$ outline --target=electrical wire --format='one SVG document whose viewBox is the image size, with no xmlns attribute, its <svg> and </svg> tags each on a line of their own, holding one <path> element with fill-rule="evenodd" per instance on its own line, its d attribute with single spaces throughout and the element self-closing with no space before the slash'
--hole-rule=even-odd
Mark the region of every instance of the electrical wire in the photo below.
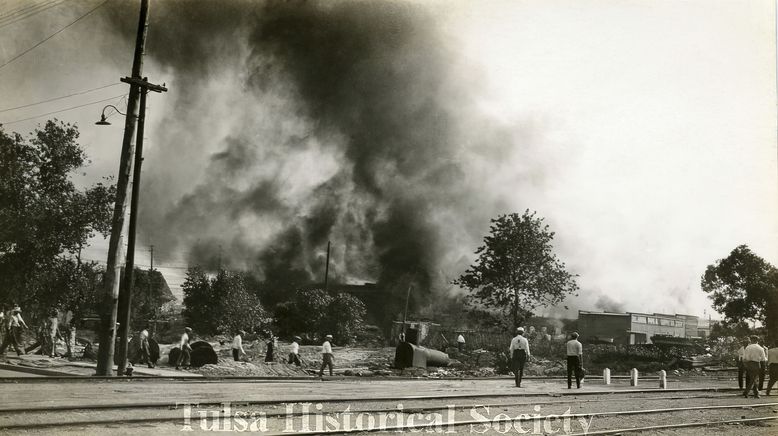
<svg viewBox="0 0 778 436">
<path fill-rule="evenodd" d="M 122 83 L 113 83 L 113 84 L 101 86 L 78 92 L 67 95 L 44 100 L 37 102 L 19 106 L 4 109 L 0 109 L 0 113 L 23 108 L 29 107 L 62 99 L 79 95 L 82 95 L 94 91 L 102 89 L 121 84 Z"/>
<path fill-rule="evenodd" d="M 83 104 L 70 107 L 59 110 L 53 111 L 22 119 L 12 121 L 5 123 L 0 123 L 1 124 L 8 125 L 37 118 L 49 115 L 66 111 L 104 102 L 113 100 L 117 98 L 122 97 L 127 94 L 121 94 L 112 97 Z"/>
<path fill-rule="evenodd" d="M 12 62 L 20 58 L 31 51 L 40 46 L 49 40 L 78 22 L 79 21 L 88 16 L 96 10 L 108 2 L 110 0 L 104 0 L 104 1 L 64 27 L 49 36 L 31 47 L 25 50 L 19 54 L 13 57 L 4 63 L 0 65 L 0 70 Z"/>
<path fill-rule="evenodd" d="M 32 3 L 18 8 L 13 10 L 10 10 L 4 13 L 0 14 L 0 20 L 4 20 L 9 19 L 14 16 L 19 15 L 26 14 L 32 10 L 54 2 L 61 1 L 59 0 L 45 0 L 38 3 Z"/>
<path fill-rule="evenodd" d="M 66 1 L 64 0 L 52 0 L 47 4 L 43 7 L 38 6 L 39 9 L 36 10 L 31 9 L 15 17 L 8 17 L 0 19 L 0 28 L 22 21 L 27 18 L 31 17 L 47 10 L 60 5 Z"/>
</svg>

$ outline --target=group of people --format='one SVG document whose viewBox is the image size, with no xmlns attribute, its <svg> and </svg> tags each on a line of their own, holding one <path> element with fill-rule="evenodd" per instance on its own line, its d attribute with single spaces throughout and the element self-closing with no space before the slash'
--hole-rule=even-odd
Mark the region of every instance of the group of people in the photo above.
<svg viewBox="0 0 778 436">
<path fill-rule="evenodd" d="M 322 362 L 319 372 L 319 376 L 324 376 L 324 368 L 329 368 L 330 375 L 333 375 L 334 360 L 334 356 L 332 352 L 332 335 L 324 335 L 324 341 L 321 346 Z M 190 344 L 192 331 L 191 327 L 186 327 L 180 341 L 179 346 L 181 352 L 176 363 L 176 369 L 181 369 L 181 364 L 188 364 L 192 348 Z M 238 330 L 232 338 L 232 357 L 237 363 L 246 355 L 246 351 L 243 347 L 243 337 L 247 335 L 245 330 Z M 291 345 L 289 347 L 289 355 L 287 359 L 287 363 L 302 367 L 302 361 L 300 358 L 300 343 L 303 339 L 299 336 L 293 336 Z M 277 343 L 275 335 L 271 331 L 267 345 L 265 356 L 265 362 L 274 362 Z"/>
<path fill-rule="evenodd" d="M 579 334 L 575 332 L 570 334 L 570 338 L 566 343 L 567 377 L 568 389 L 572 389 L 572 381 L 575 379 L 576 387 L 580 389 L 582 380 L 585 376 L 585 372 L 583 368 L 583 346 L 578 340 Z M 517 327 L 516 333 L 509 346 L 509 353 L 511 360 L 511 364 L 515 377 L 515 385 L 520 389 L 525 365 L 530 356 L 530 351 L 529 342 L 524 335 L 525 331 L 522 327 Z"/>
<path fill-rule="evenodd" d="M 745 388 L 742 394 L 746 399 L 751 391 L 754 398 L 759 398 L 759 391 L 764 389 L 765 376 L 769 374 L 769 382 L 767 386 L 766 393 L 769 397 L 771 389 L 778 379 L 778 340 L 774 343 L 772 348 L 768 348 L 760 344 L 760 340 L 758 336 L 752 336 L 742 342 L 742 347 L 738 349 L 737 355 L 738 363 L 738 380 L 739 388 Z"/>
</svg>

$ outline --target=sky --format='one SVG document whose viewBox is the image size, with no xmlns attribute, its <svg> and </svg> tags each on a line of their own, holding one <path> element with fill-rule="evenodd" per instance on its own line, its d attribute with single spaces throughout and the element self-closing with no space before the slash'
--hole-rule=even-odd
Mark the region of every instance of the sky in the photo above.
<svg viewBox="0 0 778 436">
<path fill-rule="evenodd" d="M 699 283 L 705 267 L 743 243 L 773 264 L 778 264 L 778 177 L 775 2 L 767 1 L 669 0 L 490 1 L 393 2 L 389 12 L 376 12 L 389 2 L 318 3 L 306 17 L 316 23 L 339 19 L 336 36 L 318 69 L 330 58 L 376 75 L 391 67 L 387 91 L 349 68 L 356 93 L 334 103 L 316 94 L 329 86 L 346 93 L 350 84 L 326 82 L 327 76 L 307 76 L 311 54 L 273 53 L 290 38 L 270 26 L 296 25 L 299 13 L 249 7 L 235 0 L 212 4 L 216 22 L 200 18 L 187 2 L 153 1 L 144 72 L 153 83 L 166 83 L 170 92 L 149 95 L 141 215 L 137 263 L 148 267 L 150 245 L 155 245 L 155 261 L 176 293 L 188 263 L 199 248 L 220 245 L 235 266 L 250 266 L 260 247 L 271 247 L 290 222 L 318 216 L 312 209 L 322 187 L 338 191 L 337 201 L 361 223 L 367 209 L 390 215 L 395 201 L 432 205 L 423 217 L 436 247 L 426 265 L 447 277 L 459 275 L 488 228 L 489 216 L 534 209 L 554 229 L 556 253 L 579 278 L 580 294 L 570 307 L 585 310 L 623 310 L 708 315 L 712 311 Z M 94 126 L 104 104 L 123 106 L 127 87 L 117 80 L 130 72 L 138 2 L 11 0 L 0 4 L 0 119 L 3 129 L 27 133 L 51 116 L 78 125 L 91 164 L 75 177 L 83 186 L 116 174 L 124 119 L 114 113 L 111 126 Z M 378 104 L 394 111 L 417 110 L 413 95 L 426 95 L 418 104 L 434 103 L 433 118 L 420 117 L 425 124 L 443 118 L 435 133 L 446 143 L 433 142 L 421 163 L 452 161 L 460 177 L 454 182 L 429 182 L 429 174 L 392 157 L 394 147 L 369 165 L 380 195 L 361 184 L 353 137 L 370 133 L 345 126 L 352 115 L 338 104 L 366 111 Z M 357 265 L 353 258 L 375 249 L 371 244 L 336 252 L 337 271 L 353 279 L 375 280 L 383 258 Z M 276 194 L 251 204 L 253 213 L 222 202 L 205 201 L 216 192 L 244 194 L 268 183 Z M 371 26 L 359 26 L 363 22 L 375 23 L 376 44 L 343 61 L 337 48 L 354 49 L 345 27 L 359 27 L 352 37 L 371 39 Z M 254 86 L 252 74 L 278 59 L 290 70 L 272 74 L 264 86 Z M 246 169 L 222 163 L 235 149 L 249 150 Z M 104 262 L 108 242 L 96 239 L 85 257 Z M 417 130 L 410 112 L 386 125 Z M 402 34 L 384 48 L 380 35 L 384 27 Z M 425 142 L 403 131 L 395 135 L 416 147 Z M 322 249 L 304 245 L 315 262 Z M 17 109 L 5 110 L 63 96 L 69 97 Z M 338 217 L 333 231 L 349 226 Z M 354 247 L 352 234 L 339 246 Z M 212 26 L 192 27 L 193 19 Z M 299 146 L 280 148 L 294 139 Z M 302 37 L 299 43 L 321 46 Z M 191 34 L 193 28 L 211 38 Z"/>
</svg>

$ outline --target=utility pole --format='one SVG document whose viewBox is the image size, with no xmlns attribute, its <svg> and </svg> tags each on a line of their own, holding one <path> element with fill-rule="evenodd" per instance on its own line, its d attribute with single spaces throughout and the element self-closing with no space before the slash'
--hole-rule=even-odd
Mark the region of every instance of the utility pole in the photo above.
<svg viewBox="0 0 778 436">
<path fill-rule="evenodd" d="M 405 306 L 403 317 L 402 333 L 404 338 L 406 331 L 407 312 L 408 314 L 409 299 L 412 287 L 412 283 L 409 283 L 408 290 L 407 290 Z"/>
<path fill-rule="evenodd" d="M 158 299 L 154 293 L 154 282 L 155 278 L 154 274 L 154 245 L 150 245 L 150 258 L 149 281 L 149 303 L 153 305 L 153 321 L 152 336 L 156 336 L 156 330 L 158 315 Z"/>
<path fill-rule="evenodd" d="M 328 276 L 330 260 L 330 256 L 331 242 L 328 240 L 326 259 L 325 269 L 324 284 L 324 289 L 326 292 L 328 285 Z"/>
<path fill-rule="evenodd" d="M 124 375 L 126 370 L 127 362 L 128 342 L 130 338 L 131 305 L 134 286 L 134 260 L 140 184 L 141 170 L 143 159 L 143 149 L 145 126 L 145 117 L 146 101 L 148 90 L 143 87 L 140 92 L 140 111 L 137 125 L 136 146 L 133 167 L 133 175 L 128 234 L 128 246 L 122 291 L 119 296 L 119 311 L 118 316 L 120 324 L 118 333 L 119 339 L 117 375 Z M 148 80 L 144 76 L 143 81 Z"/>
<path fill-rule="evenodd" d="M 113 362 L 120 283 L 120 251 L 131 166 L 131 162 L 134 152 L 133 138 L 139 116 L 138 100 L 141 88 L 153 90 L 159 92 L 166 91 L 166 88 L 150 84 L 141 78 L 148 23 L 149 0 L 141 0 L 141 3 L 131 77 L 120 80 L 130 85 L 124 131 L 117 182 L 117 190 L 108 251 L 106 271 L 104 278 L 104 295 L 101 310 L 101 329 L 99 335 L 99 345 L 97 367 L 97 376 L 113 376 Z"/>
</svg>

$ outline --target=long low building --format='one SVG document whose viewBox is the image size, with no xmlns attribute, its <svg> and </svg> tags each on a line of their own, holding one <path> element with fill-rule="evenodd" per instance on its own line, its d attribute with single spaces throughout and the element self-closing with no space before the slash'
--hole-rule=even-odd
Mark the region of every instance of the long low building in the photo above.
<svg viewBox="0 0 778 436">
<path fill-rule="evenodd" d="M 682 338 L 692 338 L 705 337 L 707 332 L 705 328 L 700 328 L 699 318 L 693 315 L 630 312 L 624 313 L 579 311 L 578 322 L 578 328 L 584 341 L 620 344 L 650 344 L 652 336 L 658 335 Z"/>
</svg>

